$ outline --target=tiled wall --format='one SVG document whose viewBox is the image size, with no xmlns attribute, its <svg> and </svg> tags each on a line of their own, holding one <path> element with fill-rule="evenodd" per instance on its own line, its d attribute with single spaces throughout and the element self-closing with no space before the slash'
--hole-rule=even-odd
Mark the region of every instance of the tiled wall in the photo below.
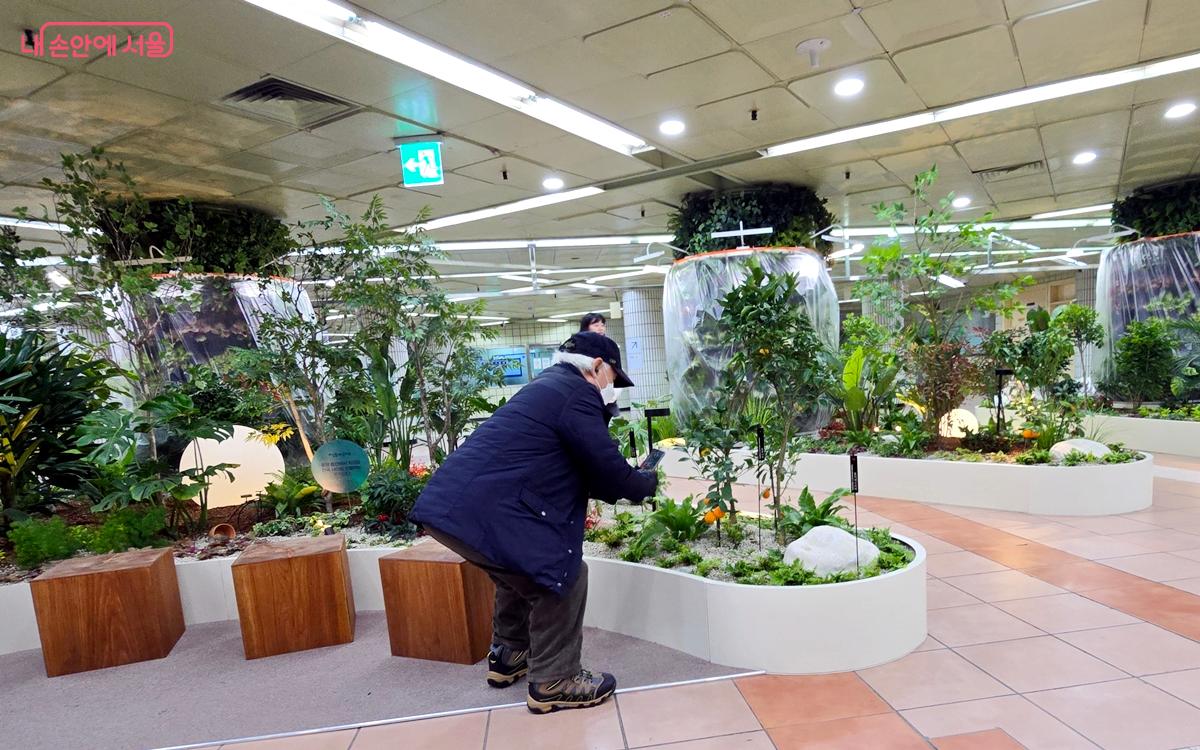
<svg viewBox="0 0 1200 750">
<path fill-rule="evenodd" d="M 663 295 L 661 287 L 628 289 L 622 293 L 623 319 L 626 345 L 623 349 L 625 369 L 635 384 L 631 394 L 632 401 L 643 402 L 652 399 L 659 400 L 669 398 L 669 385 L 667 380 L 662 305 Z"/>
</svg>

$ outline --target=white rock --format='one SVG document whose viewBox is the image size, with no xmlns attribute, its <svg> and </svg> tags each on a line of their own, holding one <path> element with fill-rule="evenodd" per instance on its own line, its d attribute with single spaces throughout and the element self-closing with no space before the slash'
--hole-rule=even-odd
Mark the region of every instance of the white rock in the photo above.
<svg viewBox="0 0 1200 750">
<path fill-rule="evenodd" d="M 855 546 L 857 541 L 858 555 L 858 564 L 865 568 L 874 563 L 880 554 L 878 548 L 868 540 L 858 538 L 841 528 L 826 525 L 813 528 L 801 538 L 794 541 L 787 546 L 783 562 L 789 564 L 798 560 L 803 568 L 813 571 L 818 576 L 825 577 L 836 573 L 856 570 Z"/>
<path fill-rule="evenodd" d="M 1050 452 L 1056 459 L 1060 460 L 1073 450 L 1081 452 L 1099 458 L 1111 452 L 1107 446 L 1096 441 L 1082 438 L 1073 438 L 1056 443 L 1050 448 Z"/>
</svg>

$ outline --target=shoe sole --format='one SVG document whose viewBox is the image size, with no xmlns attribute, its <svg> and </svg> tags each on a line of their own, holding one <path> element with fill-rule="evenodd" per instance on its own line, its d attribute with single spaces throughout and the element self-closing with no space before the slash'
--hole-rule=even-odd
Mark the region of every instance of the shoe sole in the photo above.
<svg viewBox="0 0 1200 750">
<path fill-rule="evenodd" d="M 492 687 L 497 688 L 502 688 L 510 686 L 519 679 L 527 674 L 528 669 L 526 668 L 515 673 L 506 675 L 501 673 L 489 670 L 487 674 L 487 684 Z"/>
<path fill-rule="evenodd" d="M 574 709 L 594 707 L 600 704 L 613 694 L 614 690 L 588 701 L 539 701 L 527 695 L 527 708 L 532 713 L 542 715 L 565 709 Z"/>
</svg>

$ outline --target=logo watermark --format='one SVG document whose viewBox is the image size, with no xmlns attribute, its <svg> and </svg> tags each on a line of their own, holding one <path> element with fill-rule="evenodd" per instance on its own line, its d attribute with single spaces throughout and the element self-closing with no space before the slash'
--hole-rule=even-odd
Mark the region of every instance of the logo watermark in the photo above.
<svg viewBox="0 0 1200 750">
<path fill-rule="evenodd" d="M 100 52 L 109 57 L 121 54 L 129 54 L 149 58 L 167 58 L 174 52 L 174 33 L 171 24 L 164 22 L 114 22 L 58 21 L 44 23 L 37 31 L 26 29 L 22 36 L 20 52 L 31 56 L 58 59 L 87 59 Z"/>
</svg>

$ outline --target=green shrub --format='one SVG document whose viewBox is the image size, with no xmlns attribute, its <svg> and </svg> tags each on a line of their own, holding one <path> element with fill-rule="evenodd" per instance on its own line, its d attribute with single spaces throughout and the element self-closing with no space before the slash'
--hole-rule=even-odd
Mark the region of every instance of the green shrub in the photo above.
<svg viewBox="0 0 1200 750">
<path fill-rule="evenodd" d="M 647 525 L 659 524 L 663 527 L 667 536 L 679 542 L 691 541 L 700 537 L 708 529 L 704 519 L 705 509 L 700 503 L 693 504 L 693 496 L 690 495 L 678 503 L 668 498 L 660 501 L 657 509 L 649 515 Z"/>
<path fill-rule="evenodd" d="M 396 461 L 385 460 L 374 467 L 363 489 L 361 509 L 369 521 L 397 523 L 406 521 L 418 497 L 428 481 L 428 472 L 422 467 L 405 467 Z"/>
<path fill-rule="evenodd" d="M 254 524 L 251 534 L 256 537 L 283 536 L 289 536 L 297 534 L 307 526 L 305 519 L 293 516 L 286 516 Z"/>
<path fill-rule="evenodd" d="M 268 484 L 258 497 L 258 504 L 274 512 L 277 518 L 288 516 L 299 517 L 309 510 L 319 507 L 322 501 L 321 489 L 313 479 L 311 469 L 306 466 L 289 468 L 282 473 L 276 475 L 276 479 Z"/>
<path fill-rule="evenodd" d="M 703 559 L 696 564 L 695 571 L 695 575 L 706 578 L 715 570 L 721 566 L 720 560 L 714 559 Z"/>
<path fill-rule="evenodd" d="M 1122 337 L 1116 342 L 1114 364 L 1114 384 L 1119 394 L 1139 405 L 1143 401 L 1157 401 L 1169 395 L 1175 368 L 1174 340 L 1166 323 L 1157 317 L 1142 321 L 1135 321 L 1128 324 Z"/>
<path fill-rule="evenodd" d="M 1090 454 L 1076 449 L 1073 449 L 1063 456 L 1062 463 L 1065 466 L 1075 466 L 1092 463 L 1096 463 L 1098 460 Z"/>
<path fill-rule="evenodd" d="M 781 506 L 778 527 L 783 539 L 790 542 L 801 537 L 816 526 L 827 525 L 834 525 L 845 528 L 846 522 L 836 513 L 844 507 L 836 504 L 839 499 L 850 493 L 848 489 L 840 488 L 831 493 L 825 500 L 818 504 L 806 485 L 801 491 L 798 500 L 798 507 L 787 505 Z"/>
<path fill-rule="evenodd" d="M 1035 448 L 1016 455 L 1015 460 L 1018 464 L 1026 465 L 1048 464 L 1053 462 L 1053 457 L 1048 449 Z"/>
<path fill-rule="evenodd" d="M 19 566 L 26 568 L 34 568 L 48 561 L 64 559 L 69 558 L 85 546 L 86 541 L 85 534 L 80 527 L 69 527 L 60 517 L 54 517 L 47 520 L 29 519 L 14 524 L 7 535 L 14 548 L 14 559 Z"/>
<path fill-rule="evenodd" d="M 89 550 L 96 553 L 120 552 L 133 548 L 140 548 L 165 545 L 167 541 L 161 537 L 166 527 L 166 511 L 161 505 L 143 509 L 129 507 L 109 513 L 99 527 L 92 530 L 86 545 Z"/>
</svg>

